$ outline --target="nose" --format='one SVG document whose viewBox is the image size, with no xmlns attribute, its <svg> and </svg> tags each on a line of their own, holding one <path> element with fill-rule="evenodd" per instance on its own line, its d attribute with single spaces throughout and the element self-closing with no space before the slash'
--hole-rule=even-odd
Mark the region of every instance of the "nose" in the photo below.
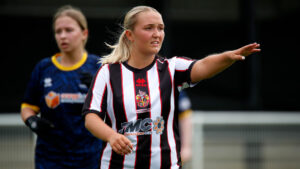
<svg viewBox="0 0 300 169">
<path fill-rule="evenodd" d="M 159 37 L 160 35 L 160 31 L 156 28 L 155 30 L 154 28 L 153 37 Z"/>
<path fill-rule="evenodd" d="M 61 31 L 59 34 L 59 38 L 62 39 L 64 39 L 66 36 L 66 32 L 65 31 Z"/>
</svg>

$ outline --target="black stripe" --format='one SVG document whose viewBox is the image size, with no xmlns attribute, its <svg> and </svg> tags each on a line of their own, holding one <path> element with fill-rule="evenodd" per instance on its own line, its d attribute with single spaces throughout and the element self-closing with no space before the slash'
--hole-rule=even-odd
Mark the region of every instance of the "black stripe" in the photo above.
<svg viewBox="0 0 300 169">
<path fill-rule="evenodd" d="M 175 108 L 174 115 L 173 130 L 175 139 L 177 155 L 178 163 L 179 166 L 181 166 L 180 162 L 181 160 L 180 152 L 181 150 L 181 143 L 180 138 L 179 127 L 178 123 L 179 121 L 178 117 L 179 113 L 179 107 L 178 102 L 179 94 L 178 90 L 174 90 L 175 98 Z"/>
<path fill-rule="evenodd" d="M 101 163 L 103 156 L 104 151 L 108 143 L 106 142 L 102 142 L 102 147 L 100 153 L 100 162 L 99 163 L 100 167 L 99 168 L 101 167 Z"/>
<path fill-rule="evenodd" d="M 175 76 L 173 77 L 177 77 L 173 80 L 175 81 L 175 86 L 182 85 L 182 83 L 186 82 L 189 83 L 191 82 L 191 70 L 196 61 L 192 62 L 187 70 L 183 71 L 175 71 Z"/>
<path fill-rule="evenodd" d="M 147 73 L 146 71 L 141 71 L 139 72 L 135 72 L 134 75 L 135 92 L 136 99 L 139 98 L 141 99 L 137 100 L 136 101 L 136 108 L 137 112 L 141 111 L 144 113 L 137 113 L 137 119 L 142 120 L 142 121 L 150 117 L 151 119 L 149 109 L 150 111 L 150 102 L 148 86 Z M 144 168 L 146 169 L 150 167 L 151 149 L 151 135 L 139 135 L 138 138 L 136 153 L 136 163 L 135 168 L 137 169 Z M 139 132 L 146 132 L 141 130 L 140 130 Z"/>
<path fill-rule="evenodd" d="M 113 103 L 114 115 L 116 120 L 116 124 L 117 130 L 118 132 L 121 128 L 121 123 L 123 122 L 127 122 L 127 119 L 125 113 L 123 100 L 122 74 L 120 64 L 111 64 L 110 66 L 109 64 L 110 77 L 110 81 L 112 89 L 113 97 Z M 118 154 L 113 151 L 112 152 L 112 157 L 111 161 L 110 166 L 111 169 L 122 169 L 123 167 L 123 163 L 125 156 L 118 155 Z"/>
<path fill-rule="evenodd" d="M 160 84 L 159 84 L 161 95 L 162 105 L 162 116 L 165 122 L 165 127 L 163 132 L 161 136 L 161 169 L 170 168 L 171 164 L 171 156 L 170 147 L 168 142 L 167 127 L 167 122 L 170 111 L 170 105 L 171 91 L 172 87 L 171 76 L 168 67 L 168 62 L 164 62 L 163 64 L 157 60 L 159 78 Z"/>
</svg>

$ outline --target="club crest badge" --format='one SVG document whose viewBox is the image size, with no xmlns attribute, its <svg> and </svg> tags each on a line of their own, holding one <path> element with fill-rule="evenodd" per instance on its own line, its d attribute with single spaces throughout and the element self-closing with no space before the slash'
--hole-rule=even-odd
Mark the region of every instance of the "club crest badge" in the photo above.
<svg viewBox="0 0 300 169">
<path fill-rule="evenodd" d="M 136 96 L 136 102 L 138 107 L 143 108 L 148 106 L 150 101 L 149 97 L 147 93 L 140 90 L 139 91 L 139 92 Z"/>
</svg>

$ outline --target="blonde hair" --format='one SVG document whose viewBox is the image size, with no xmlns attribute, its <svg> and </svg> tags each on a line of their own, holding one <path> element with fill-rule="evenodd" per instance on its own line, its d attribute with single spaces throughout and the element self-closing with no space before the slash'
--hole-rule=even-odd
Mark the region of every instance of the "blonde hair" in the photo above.
<svg viewBox="0 0 300 169">
<path fill-rule="evenodd" d="M 119 37 L 118 42 L 114 45 L 110 45 L 106 43 L 105 43 L 108 47 L 112 49 L 112 52 L 109 54 L 104 56 L 100 59 L 100 63 L 105 64 L 120 62 L 118 63 L 123 62 L 128 60 L 130 56 L 130 41 L 127 39 L 125 34 L 126 30 L 131 30 L 132 32 L 137 21 L 136 17 L 139 13 L 149 11 L 153 11 L 159 13 L 157 10 L 151 7 L 147 6 L 137 6 L 133 8 L 125 15 L 125 16 L 122 29 L 124 29 L 123 30 Z"/>
<path fill-rule="evenodd" d="M 85 16 L 79 8 L 74 7 L 70 5 L 65 5 L 61 7 L 56 11 L 56 12 L 53 17 L 53 30 L 55 30 L 55 22 L 59 17 L 63 16 L 67 16 L 75 20 L 78 24 L 82 31 L 87 30 L 88 30 L 88 26 L 86 17 Z M 86 45 L 87 39 L 84 42 L 84 46 Z"/>
</svg>

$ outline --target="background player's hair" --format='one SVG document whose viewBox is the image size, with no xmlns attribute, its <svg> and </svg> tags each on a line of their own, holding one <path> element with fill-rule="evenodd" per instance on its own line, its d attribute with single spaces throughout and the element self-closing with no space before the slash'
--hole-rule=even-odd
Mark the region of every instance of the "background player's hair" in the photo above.
<svg viewBox="0 0 300 169">
<path fill-rule="evenodd" d="M 55 28 L 55 22 L 59 17 L 63 16 L 67 16 L 73 19 L 77 22 L 83 32 L 83 30 L 88 30 L 88 26 L 86 17 L 80 9 L 70 5 L 65 5 L 61 7 L 56 11 L 56 12 L 53 17 L 53 31 Z M 84 46 L 86 44 L 87 40 L 87 38 L 84 42 Z"/>
<path fill-rule="evenodd" d="M 114 45 L 105 44 L 112 49 L 112 52 L 110 54 L 103 56 L 100 60 L 100 61 L 102 64 L 111 63 L 122 62 L 127 61 L 130 55 L 130 41 L 126 38 L 125 34 L 126 30 L 131 30 L 132 32 L 136 23 L 136 17 L 138 13 L 149 11 L 154 11 L 158 13 L 159 13 L 157 10 L 151 7 L 147 6 L 137 6 L 128 11 L 124 19 L 122 30 L 123 28 L 123 30 L 119 37 L 118 42 Z"/>
</svg>

